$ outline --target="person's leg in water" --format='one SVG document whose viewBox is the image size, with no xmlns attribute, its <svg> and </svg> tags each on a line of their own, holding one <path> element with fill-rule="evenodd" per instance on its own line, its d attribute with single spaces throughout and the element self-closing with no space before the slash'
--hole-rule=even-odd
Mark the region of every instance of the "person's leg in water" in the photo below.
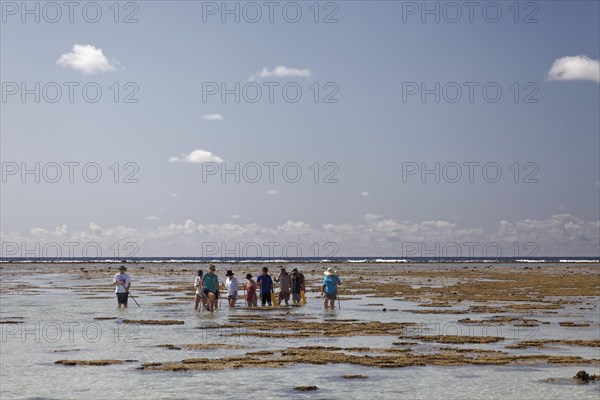
<svg viewBox="0 0 600 400">
<path fill-rule="evenodd" d="M 299 305 L 301 301 L 301 297 L 300 293 L 293 293 L 292 295 L 292 299 L 293 305 Z"/>
<path fill-rule="evenodd" d="M 209 310 L 211 313 L 214 312 L 216 299 L 215 296 L 215 294 L 211 292 L 209 292 L 208 297 L 208 302 Z"/>
<path fill-rule="evenodd" d="M 331 309 L 335 309 L 335 303 L 336 295 L 334 294 L 333 296 L 332 294 L 329 300 L 330 300 L 330 307 Z"/>
<path fill-rule="evenodd" d="M 195 296 L 195 304 L 194 308 L 195 310 L 199 310 L 199 305 L 202 299 L 202 296 L 197 294 Z"/>
<path fill-rule="evenodd" d="M 206 311 L 210 311 L 209 302 L 209 298 L 208 300 L 209 293 L 208 289 L 204 289 L 202 299 L 202 305 L 203 307 Z"/>
</svg>

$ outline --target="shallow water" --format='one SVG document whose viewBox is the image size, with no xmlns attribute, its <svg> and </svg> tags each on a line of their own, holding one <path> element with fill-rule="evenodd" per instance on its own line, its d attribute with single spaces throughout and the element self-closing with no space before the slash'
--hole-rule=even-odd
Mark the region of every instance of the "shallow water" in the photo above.
<svg viewBox="0 0 600 400">
<path fill-rule="evenodd" d="M 110 279 L 83 279 L 77 274 L 9 274 L 3 269 L 2 288 L 14 287 L 15 283 L 38 286 L 35 291 L 5 292 L 1 295 L 0 320 L 23 321 L 18 324 L 1 324 L 1 341 L 0 398 L 5 399 L 21 398 L 32 399 L 95 399 L 116 398 L 139 399 L 219 397 L 236 398 L 249 396 L 266 399 L 294 396 L 315 399 L 347 399 L 376 397 L 382 399 L 479 399 L 483 398 L 556 399 L 598 399 L 600 384 L 596 382 L 585 385 L 570 380 L 543 382 L 549 378 L 571 378 L 579 369 L 598 374 L 598 365 L 555 366 L 478 366 L 444 367 L 431 366 L 384 369 L 350 365 L 295 365 L 285 368 L 250 368 L 220 371 L 161 372 L 138 369 L 142 362 L 178 361 L 186 358 L 242 355 L 249 351 L 313 345 L 325 346 L 386 348 L 399 339 L 395 336 L 315 337 L 299 339 L 281 338 L 276 331 L 268 339 L 239 335 L 223 336 L 235 332 L 230 329 L 195 329 L 229 322 L 230 316 L 252 313 L 245 308 L 221 308 L 214 314 L 193 311 L 191 302 L 169 305 L 152 304 L 165 300 L 149 291 L 133 291 L 141 307 L 131 300 L 128 309 L 116 309 Z M 558 314 L 528 313 L 527 317 L 552 323 L 535 327 L 515 327 L 508 324 L 489 327 L 458 324 L 461 314 L 414 314 L 404 311 L 419 309 L 416 303 L 376 297 L 341 301 L 341 309 L 323 311 L 321 301 L 309 293 L 307 307 L 289 309 L 291 318 L 302 320 L 357 319 L 362 321 L 409 322 L 420 324 L 409 333 L 417 335 L 439 335 L 504 336 L 504 342 L 478 345 L 452 345 L 424 343 L 422 349 L 445 347 L 466 347 L 507 351 L 511 354 L 550 354 L 600 358 L 600 348 L 553 345 L 547 348 L 511 350 L 504 348 L 513 341 L 528 339 L 599 339 L 598 299 L 585 299 L 595 305 L 585 310 L 567 306 Z M 120 365 L 71 367 L 53 364 L 60 359 L 106 359 L 135 360 Z M 212 343 L 242 345 L 243 349 L 169 350 L 156 344 Z M 184 325 L 166 326 L 123 324 L 122 319 L 171 319 L 184 321 Z M 566 328 L 559 326 L 557 321 L 591 321 L 590 327 Z M 165 277 L 144 278 L 143 287 L 164 287 Z M 320 389 L 313 392 L 296 392 L 293 387 L 313 384 Z M 362 374 L 370 377 L 365 380 L 347 380 L 340 377 L 345 374 Z M 467 314 L 470 319 L 489 318 L 491 314 Z M 97 285 L 106 285 L 106 291 L 95 291 Z M 94 320 L 99 317 L 117 317 L 111 320 Z"/>
</svg>

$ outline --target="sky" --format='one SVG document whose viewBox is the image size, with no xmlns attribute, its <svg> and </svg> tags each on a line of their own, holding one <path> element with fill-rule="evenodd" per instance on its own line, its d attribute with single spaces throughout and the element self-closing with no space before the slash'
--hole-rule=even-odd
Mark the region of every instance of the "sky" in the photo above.
<svg viewBox="0 0 600 400">
<path fill-rule="evenodd" d="M 321 257 L 482 257 L 600 257 L 600 5 L 597 1 L 465 2 L 357 1 L 242 2 L 165 1 L 113 2 L 13 2 L 1 2 L 0 49 L 1 82 L 0 151 L 2 170 L 0 220 L 1 257 L 144 257 Z"/>
</svg>

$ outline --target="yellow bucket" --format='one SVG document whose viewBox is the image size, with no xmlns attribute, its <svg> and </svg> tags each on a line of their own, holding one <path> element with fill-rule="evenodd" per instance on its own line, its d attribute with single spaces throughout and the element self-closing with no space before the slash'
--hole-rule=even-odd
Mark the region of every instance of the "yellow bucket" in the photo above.
<svg viewBox="0 0 600 400">
<path fill-rule="evenodd" d="M 271 294 L 272 303 L 277 306 L 279 305 L 277 296 L 276 295 L 273 291 Z"/>
<path fill-rule="evenodd" d="M 301 296 L 301 301 L 304 306 L 306 303 L 305 291 L 303 290 L 300 292 Z"/>
</svg>

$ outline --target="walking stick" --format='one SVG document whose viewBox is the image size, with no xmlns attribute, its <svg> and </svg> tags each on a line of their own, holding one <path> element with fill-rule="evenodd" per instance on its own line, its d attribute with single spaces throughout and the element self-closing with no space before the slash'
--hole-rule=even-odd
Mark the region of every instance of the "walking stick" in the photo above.
<svg viewBox="0 0 600 400">
<path fill-rule="evenodd" d="M 136 301 L 134 297 L 131 293 L 132 292 L 127 291 L 129 292 L 127 292 L 129 295 L 134 301 L 138 307 L 141 307 L 137 301 Z"/>
<path fill-rule="evenodd" d="M 120 286 L 121 286 L 125 289 L 129 296 L 131 296 L 131 297 L 134 301 L 138 307 L 141 307 L 138 302 L 137 302 L 133 296 L 129 291 L 123 284 L 120 284 Z"/>
</svg>

